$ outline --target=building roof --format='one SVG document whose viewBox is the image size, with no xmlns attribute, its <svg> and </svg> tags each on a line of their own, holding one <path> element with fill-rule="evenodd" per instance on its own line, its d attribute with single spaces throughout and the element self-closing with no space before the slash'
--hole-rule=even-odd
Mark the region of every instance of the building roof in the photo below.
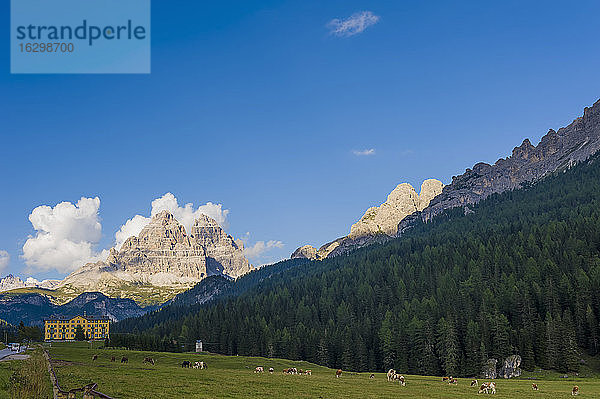
<svg viewBox="0 0 600 399">
<path fill-rule="evenodd" d="M 110 320 L 108 316 L 94 316 L 80 315 L 76 315 L 71 317 L 62 316 L 52 317 L 44 319 L 44 321 L 69 321 L 77 317 L 80 317 L 85 319 L 89 321 L 108 321 Z"/>
</svg>

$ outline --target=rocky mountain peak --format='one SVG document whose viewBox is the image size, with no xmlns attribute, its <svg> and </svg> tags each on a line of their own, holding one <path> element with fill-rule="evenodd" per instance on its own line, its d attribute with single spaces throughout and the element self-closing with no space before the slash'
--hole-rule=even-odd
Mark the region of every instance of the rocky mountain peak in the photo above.
<svg viewBox="0 0 600 399">
<path fill-rule="evenodd" d="M 500 159 L 493 165 L 480 163 L 459 176 L 453 177 L 452 183 L 444 188 L 441 194 L 433 199 L 420 216 L 424 220 L 428 220 L 448 208 L 459 207 L 476 203 L 492 194 L 519 188 L 525 183 L 534 182 L 543 178 L 554 171 L 566 168 L 585 160 L 600 150 L 600 99 L 591 108 L 585 108 L 583 117 L 576 118 L 571 124 L 556 131 L 551 129 L 542 138 L 537 146 L 533 146 L 529 139 L 525 139 L 521 145 L 514 148 L 510 157 Z M 399 230 L 403 231 L 411 222 L 405 220 Z"/>
<path fill-rule="evenodd" d="M 299 248 L 292 254 L 292 258 L 322 259 L 328 256 L 334 256 L 362 246 L 386 240 L 398 234 L 398 225 L 405 217 L 425 208 L 433 198 L 442 192 L 443 184 L 437 179 L 427 179 L 421 185 L 421 190 L 419 194 L 409 183 L 402 183 L 396 186 L 388 196 L 385 202 L 379 206 L 368 208 L 360 220 L 351 226 L 349 235 L 323 245 L 318 250 L 310 245 L 306 245 Z"/>
<path fill-rule="evenodd" d="M 176 286 L 181 285 L 190 286 L 210 275 L 221 275 L 231 278 L 235 278 L 250 271 L 252 267 L 243 254 L 242 249 L 231 236 L 227 235 L 215 220 L 203 214 L 195 222 L 188 235 L 184 226 L 179 223 L 169 211 L 162 211 L 152 217 L 151 221 L 142 229 L 138 236 L 129 237 L 119 250 L 112 248 L 106 261 L 86 265 L 65 278 L 62 282 L 62 286 L 79 287 L 87 291 L 93 290 L 98 291 L 120 284 L 139 282 L 159 286 Z"/>
<path fill-rule="evenodd" d="M 407 216 L 417 211 L 424 209 L 435 196 L 441 193 L 443 185 L 440 181 L 433 179 L 426 179 L 421 186 L 421 192 L 417 193 L 415 189 L 408 183 L 399 184 L 388 196 L 386 201 L 378 207 L 373 207 L 369 208 L 358 222 L 352 225 L 349 237 L 353 239 L 374 234 L 384 234 L 388 236 L 393 236 L 397 234 L 398 223 Z"/>
</svg>

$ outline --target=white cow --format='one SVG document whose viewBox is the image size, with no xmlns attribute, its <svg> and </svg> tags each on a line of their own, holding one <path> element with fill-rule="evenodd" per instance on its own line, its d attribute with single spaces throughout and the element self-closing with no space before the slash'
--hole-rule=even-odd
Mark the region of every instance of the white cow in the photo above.
<svg viewBox="0 0 600 399">
<path fill-rule="evenodd" d="M 388 381 L 392 381 L 393 380 L 395 375 L 396 375 L 396 371 L 393 369 L 389 369 L 389 371 L 387 373 L 387 377 Z"/>
</svg>

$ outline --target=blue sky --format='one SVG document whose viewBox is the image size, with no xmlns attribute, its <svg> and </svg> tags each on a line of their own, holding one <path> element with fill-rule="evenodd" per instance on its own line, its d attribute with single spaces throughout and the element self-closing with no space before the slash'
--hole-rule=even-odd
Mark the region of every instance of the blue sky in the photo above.
<svg viewBox="0 0 600 399">
<path fill-rule="evenodd" d="M 0 10 L 5 23 L 0 48 L 0 248 L 11 255 L 3 272 L 45 278 L 65 275 L 54 268 L 26 268 L 22 247 L 36 232 L 27 218 L 35 207 L 99 196 L 101 233 L 94 251 L 112 247 L 115 232 L 134 215 L 150 216 L 151 201 L 171 191 L 181 204 L 191 202 L 196 206 L 211 202 L 228 209 L 227 231 L 235 237 L 247 237 L 247 245 L 274 240 L 284 243 L 254 259 L 254 263 L 277 261 L 305 243 L 317 246 L 348 233 L 350 225 L 370 206 L 380 204 L 397 184 L 405 181 L 417 186 L 430 176 L 446 182 L 478 161 L 494 162 L 528 137 L 535 144 L 548 129 L 567 125 L 600 97 L 600 53 L 596 48 L 599 2 L 450 1 L 336 1 L 192 2 L 155 0 L 152 5 L 152 73 L 148 75 L 11 75 L 9 53 L 9 4 L 3 1 Z M 330 20 L 347 18 L 360 11 L 370 11 L 378 21 L 352 37 L 331 34 Z M 373 148 L 371 155 L 354 155 Z"/>
</svg>

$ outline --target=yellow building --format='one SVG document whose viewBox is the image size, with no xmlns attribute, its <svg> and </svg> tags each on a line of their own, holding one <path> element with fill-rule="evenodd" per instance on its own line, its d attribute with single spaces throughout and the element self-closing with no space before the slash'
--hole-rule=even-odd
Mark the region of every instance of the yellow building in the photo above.
<svg viewBox="0 0 600 399">
<path fill-rule="evenodd" d="M 109 337 L 109 318 L 105 316 L 101 317 L 93 317 L 85 316 L 76 316 L 70 319 L 61 317 L 48 319 L 44 320 L 45 326 L 45 340 L 74 340 L 77 328 L 79 325 L 83 330 L 86 340 L 101 340 Z"/>
</svg>

